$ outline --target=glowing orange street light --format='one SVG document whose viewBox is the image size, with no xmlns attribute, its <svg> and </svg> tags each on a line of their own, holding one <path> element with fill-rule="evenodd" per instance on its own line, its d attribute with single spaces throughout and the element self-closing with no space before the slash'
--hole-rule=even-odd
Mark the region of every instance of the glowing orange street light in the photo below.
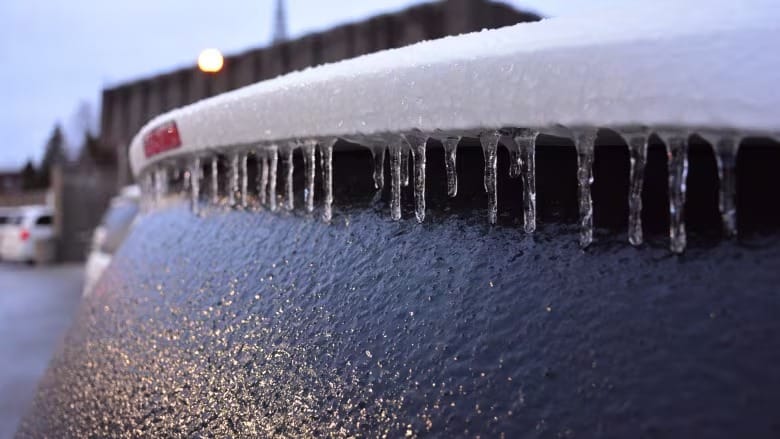
<svg viewBox="0 0 780 439">
<path fill-rule="evenodd" d="M 208 73 L 217 73 L 224 67 L 224 58 L 218 49 L 206 49 L 201 52 L 198 58 L 198 66 L 201 71 Z"/>
</svg>

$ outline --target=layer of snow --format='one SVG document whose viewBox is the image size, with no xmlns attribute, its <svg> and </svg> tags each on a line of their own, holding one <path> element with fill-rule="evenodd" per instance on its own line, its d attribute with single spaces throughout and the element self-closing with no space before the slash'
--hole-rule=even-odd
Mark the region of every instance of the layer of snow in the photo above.
<svg viewBox="0 0 780 439">
<path fill-rule="evenodd" d="M 130 159 L 135 175 L 157 160 L 196 151 L 298 138 L 365 135 L 389 132 L 480 129 L 478 128 L 581 126 L 611 127 L 634 126 L 732 129 L 745 132 L 780 133 L 780 24 L 780 2 L 769 0 L 734 1 L 664 1 L 578 17 L 563 17 L 417 44 L 302 71 L 259 83 L 163 114 L 146 125 L 131 142 Z M 183 147 L 149 158 L 144 157 L 143 138 L 148 131 L 172 119 L 178 125 Z"/>
</svg>

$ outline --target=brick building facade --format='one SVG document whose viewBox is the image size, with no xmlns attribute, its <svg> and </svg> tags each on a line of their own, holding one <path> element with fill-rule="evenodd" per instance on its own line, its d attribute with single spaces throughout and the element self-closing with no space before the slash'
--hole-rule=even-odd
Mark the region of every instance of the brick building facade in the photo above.
<svg viewBox="0 0 780 439">
<path fill-rule="evenodd" d="M 475 31 L 485 28 L 495 28 L 540 19 L 536 15 L 518 11 L 509 6 L 485 0 L 445 0 L 412 7 L 397 13 L 377 16 L 358 23 L 342 25 L 326 31 L 310 34 L 301 38 L 226 57 L 224 69 L 216 75 L 203 73 L 194 66 L 127 83 L 104 90 L 102 94 L 100 143 L 106 148 L 115 149 L 118 162 L 118 186 L 124 186 L 132 180 L 127 159 L 127 147 L 135 134 L 150 118 L 174 108 L 189 104 L 204 98 L 307 67 L 341 60 L 386 49 L 401 47 L 416 42 Z"/>
</svg>

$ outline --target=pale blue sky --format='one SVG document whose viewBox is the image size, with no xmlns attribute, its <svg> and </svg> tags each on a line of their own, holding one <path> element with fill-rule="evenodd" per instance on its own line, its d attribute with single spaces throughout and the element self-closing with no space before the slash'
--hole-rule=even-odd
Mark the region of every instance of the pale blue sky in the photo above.
<svg viewBox="0 0 780 439">
<path fill-rule="evenodd" d="M 2 101 L 0 108 L 0 170 L 20 167 L 30 158 L 39 159 L 45 142 L 56 122 L 60 121 L 74 144 L 78 136 L 74 114 L 80 101 L 89 101 L 98 112 L 100 90 L 105 86 L 191 64 L 204 47 L 216 47 L 228 54 L 267 44 L 270 39 L 274 0 L 0 0 L 0 86 Z M 425 0 L 287 0 L 288 28 L 292 37 L 388 11 L 398 10 Z M 509 4 L 551 16 L 574 13 L 620 0 L 508 0 Z"/>
</svg>

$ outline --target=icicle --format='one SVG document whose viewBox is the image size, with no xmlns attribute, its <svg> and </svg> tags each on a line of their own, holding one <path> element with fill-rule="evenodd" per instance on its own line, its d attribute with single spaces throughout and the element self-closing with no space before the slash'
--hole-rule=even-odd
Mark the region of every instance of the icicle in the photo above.
<svg viewBox="0 0 780 439">
<path fill-rule="evenodd" d="M 410 148 L 413 155 L 414 165 L 414 181 L 415 203 L 415 215 L 418 222 L 422 223 L 425 218 L 426 202 L 425 198 L 426 180 L 426 147 L 429 136 L 417 133 L 407 134 L 403 136 Z M 401 171 L 403 184 L 403 154 L 401 161 L 402 167 Z"/>
<path fill-rule="evenodd" d="M 408 187 L 410 179 L 409 176 L 409 167 L 410 149 L 406 147 L 402 146 L 401 167 L 401 183 L 403 187 Z"/>
<path fill-rule="evenodd" d="M 593 182 L 593 176 L 592 167 L 594 159 L 594 147 L 597 134 L 597 130 L 593 129 L 578 131 L 573 133 L 575 146 L 578 154 L 578 196 L 580 219 L 580 245 L 583 249 L 592 243 L 593 233 L 593 208 L 591 194 L 591 186 Z"/>
<path fill-rule="evenodd" d="M 167 194 L 168 177 L 168 173 L 167 169 L 164 165 L 160 165 L 157 169 L 155 173 L 155 201 L 159 204 L 164 196 Z"/>
<path fill-rule="evenodd" d="M 201 170 L 201 162 L 199 157 L 193 157 L 189 165 L 190 188 L 191 198 L 191 208 L 193 213 L 197 214 L 199 209 L 200 186 Z"/>
<path fill-rule="evenodd" d="M 293 159 L 294 145 L 292 142 L 288 147 L 284 148 L 285 158 L 284 160 L 286 173 L 285 176 L 285 209 L 291 211 L 294 209 L 294 195 L 293 180 L 294 164 Z"/>
<path fill-rule="evenodd" d="M 218 157 L 216 154 L 211 160 L 211 186 L 212 204 L 218 204 L 219 200 L 219 190 L 218 161 Z"/>
<path fill-rule="evenodd" d="M 182 181 L 182 192 L 185 193 L 189 191 L 190 190 L 191 176 L 191 172 L 188 167 L 184 167 L 186 168 L 181 171 Z"/>
<path fill-rule="evenodd" d="M 278 147 L 274 144 L 269 150 L 270 159 L 269 168 L 269 189 L 268 198 L 270 210 L 275 212 L 277 209 L 277 200 L 276 191 L 277 179 L 278 157 Z"/>
<path fill-rule="evenodd" d="M 165 165 L 161 166 L 159 171 L 161 176 L 162 192 L 163 198 L 169 194 L 170 186 L 169 188 L 170 181 L 170 177 L 169 170 Z"/>
<path fill-rule="evenodd" d="M 679 132 L 659 132 L 659 136 L 666 145 L 668 161 L 669 178 L 668 176 L 670 211 L 670 250 L 675 253 L 682 253 L 686 246 L 686 231 L 684 219 L 684 209 L 687 185 L 688 162 L 687 152 L 688 148 L 688 134 Z"/>
<path fill-rule="evenodd" d="M 306 141 L 303 146 L 303 153 L 305 168 L 305 185 L 304 194 L 306 209 L 307 212 L 313 212 L 314 208 L 315 175 L 316 169 L 316 155 L 315 157 L 317 143 L 313 141 Z"/>
<path fill-rule="evenodd" d="M 736 212 L 736 160 L 741 140 L 739 137 L 729 134 L 704 134 L 703 136 L 711 145 L 713 149 L 716 161 L 720 185 L 719 190 L 719 208 L 725 235 L 730 238 L 737 235 Z"/>
<path fill-rule="evenodd" d="M 152 178 L 151 205 L 153 207 L 157 207 L 158 205 L 161 194 L 159 190 L 158 179 L 158 172 L 156 168 L 154 168 L 151 173 Z"/>
<path fill-rule="evenodd" d="M 390 146 L 391 191 L 391 218 L 396 221 L 400 220 L 402 216 L 401 211 L 401 180 L 402 144 L 401 139 L 393 141 Z"/>
<path fill-rule="evenodd" d="M 242 152 L 239 159 L 240 172 L 241 176 L 240 203 L 242 208 L 246 208 L 248 205 L 248 199 L 247 201 L 248 193 L 248 155 L 246 152 Z"/>
<path fill-rule="evenodd" d="M 236 195 L 239 190 L 239 157 L 237 153 L 231 153 L 229 156 L 229 176 L 228 205 L 232 207 L 236 205 Z"/>
<path fill-rule="evenodd" d="M 268 152 L 264 150 L 258 149 L 256 152 L 258 172 L 257 171 L 258 184 L 257 188 L 259 197 L 259 201 L 261 206 L 265 205 L 267 201 L 267 191 L 269 176 L 269 163 Z"/>
<path fill-rule="evenodd" d="M 480 140 L 483 150 L 485 161 L 485 167 L 483 184 L 488 195 L 488 217 L 490 224 L 495 224 L 497 220 L 497 148 L 501 134 L 498 130 L 494 132 L 487 132 L 480 134 Z"/>
<path fill-rule="evenodd" d="M 641 245 L 643 241 L 643 235 L 641 215 L 642 211 L 642 196 L 644 173 L 646 163 L 648 143 L 648 135 L 643 132 L 627 132 L 621 134 L 628 147 L 630 158 L 630 174 L 629 207 L 628 232 L 629 242 L 635 246 Z"/>
<path fill-rule="evenodd" d="M 513 147 L 509 149 L 510 159 L 509 178 L 519 178 L 522 174 L 522 160 L 520 152 L 518 147 Z M 516 146 L 516 142 L 514 142 Z"/>
<path fill-rule="evenodd" d="M 147 211 L 152 207 L 154 186 L 154 179 L 153 172 L 147 171 L 142 179 L 142 186 L 143 198 L 142 198 L 144 210 Z"/>
<path fill-rule="evenodd" d="M 520 163 L 520 173 L 522 177 L 523 189 L 524 229 L 526 233 L 533 233 L 536 229 L 536 199 L 535 176 L 535 152 L 536 140 L 539 134 L 537 131 L 524 129 L 518 130 L 515 134 L 514 141 L 518 149 L 518 159 Z"/>
<path fill-rule="evenodd" d="M 447 137 L 442 141 L 445 151 L 445 163 L 447 178 L 447 188 L 449 197 L 456 197 L 458 188 L 456 161 L 457 157 L 457 147 L 461 140 L 460 136 L 455 137 Z"/>
<path fill-rule="evenodd" d="M 510 155 L 509 178 L 517 178 L 521 176 L 522 162 L 519 146 L 517 144 L 515 137 L 520 130 L 507 129 L 500 130 L 500 136 L 499 143 L 503 144 L 507 149 Z"/>
<path fill-rule="evenodd" d="M 162 196 L 161 181 L 159 169 L 155 169 L 153 172 L 154 196 L 154 200 L 155 206 L 159 206 Z"/>
<path fill-rule="evenodd" d="M 332 159 L 333 149 L 337 139 L 333 138 L 325 141 L 320 144 L 320 154 L 323 185 L 324 199 L 323 221 L 330 222 L 332 218 L 333 190 L 333 174 Z"/>
<path fill-rule="evenodd" d="M 373 176 L 375 189 L 379 191 L 383 190 L 384 184 L 384 159 L 386 147 L 384 146 L 374 146 L 372 149 L 373 160 L 374 162 L 374 167 Z"/>
</svg>

